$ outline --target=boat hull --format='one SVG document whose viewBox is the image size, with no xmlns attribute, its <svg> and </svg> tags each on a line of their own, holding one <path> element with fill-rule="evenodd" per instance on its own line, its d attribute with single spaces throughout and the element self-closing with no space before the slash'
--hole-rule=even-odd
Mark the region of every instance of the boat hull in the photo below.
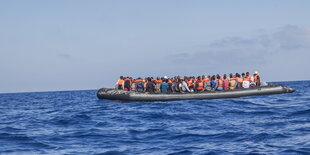
<svg viewBox="0 0 310 155">
<path fill-rule="evenodd" d="M 99 89 L 97 93 L 97 97 L 100 99 L 121 100 L 134 101 L 162 101 L 185 100 L 194 100 L 211 99 L 234 98 L 250 96 L 267 95 L 286 93 L 291 93 L 295 91 L 294 89 L 286 87 L 287 86 L 277 85 L 272 85 L 268 86 L 260 87 L 244 89 L 239 89 L 224 91 L 215 91 L 196 93 L 181 93 L 161 94 L 139 93 L 132 91 L 127 91 L 117 90 L 109 88 L 103 88 Z"/>
</svg>

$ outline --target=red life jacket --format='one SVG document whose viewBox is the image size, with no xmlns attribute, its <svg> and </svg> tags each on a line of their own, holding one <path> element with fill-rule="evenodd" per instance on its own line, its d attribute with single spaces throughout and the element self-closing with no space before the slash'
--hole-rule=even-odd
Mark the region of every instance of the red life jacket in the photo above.
<svg viewBox="0 0 310 155">
<path fill-rule="evenodd" d="M 223 89 L 225 90 L 229 90 L 229 82 L 226 78 L 226 80 L 223 80 Z"/>
</svg>

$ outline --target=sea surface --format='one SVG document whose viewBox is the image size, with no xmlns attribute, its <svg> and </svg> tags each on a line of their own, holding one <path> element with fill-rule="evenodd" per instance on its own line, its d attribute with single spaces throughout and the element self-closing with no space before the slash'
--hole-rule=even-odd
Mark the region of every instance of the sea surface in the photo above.
<svg viewBox="0 0 310 155">
<path fill-rule="evenodd" d="M 98 100 L 96 96 L 96 90 L 51 92 L 0 94 L 0 154 L 100 154 L 104 155 L 121 154 L 177 154 L 241 154 L 310 154 L 310 81 L 298 81 L 294 82 L 277 82 L 294 88 L 296 92 L 288 94 L 249 97 L 230 99 L 196 100 L 161 102 L 131 102 L 104 100 Z"/>
</svg>

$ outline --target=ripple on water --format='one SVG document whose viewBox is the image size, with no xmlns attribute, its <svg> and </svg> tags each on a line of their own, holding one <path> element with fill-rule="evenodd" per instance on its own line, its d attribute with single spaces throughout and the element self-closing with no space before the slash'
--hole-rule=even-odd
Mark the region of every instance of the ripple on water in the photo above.
<svg viewBox="0 0 310 155">
<path fill-rule="evenodd" d="M 198 100 L 173 101 L 169 102 L 132 102 L 101 100 L 96 99 L 96 90 L 34 93 L 0 94 L 0 154 L 310 154 L 310 144 L 309 140 L 310 122 L 309 116 L 310 112 L 310 81 L 302 81 L 300 82 L 284 82 L 280 83 L 297 89 L 296 93 L 288 94 L 258 96 L 230 99 Z"/>
</svg>

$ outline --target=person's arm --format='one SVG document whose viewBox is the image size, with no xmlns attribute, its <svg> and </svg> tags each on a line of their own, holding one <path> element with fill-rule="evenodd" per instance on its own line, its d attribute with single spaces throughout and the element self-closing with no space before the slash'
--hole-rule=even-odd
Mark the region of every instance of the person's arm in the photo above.
<svg viewBox="0 0 310 155">
<path fill-rule="evenodd" d="M 186 82 L 182 83 L 185 85 L 185 89 L 189 92 L 190 92 L 189 88 Z"/>
</svg>

